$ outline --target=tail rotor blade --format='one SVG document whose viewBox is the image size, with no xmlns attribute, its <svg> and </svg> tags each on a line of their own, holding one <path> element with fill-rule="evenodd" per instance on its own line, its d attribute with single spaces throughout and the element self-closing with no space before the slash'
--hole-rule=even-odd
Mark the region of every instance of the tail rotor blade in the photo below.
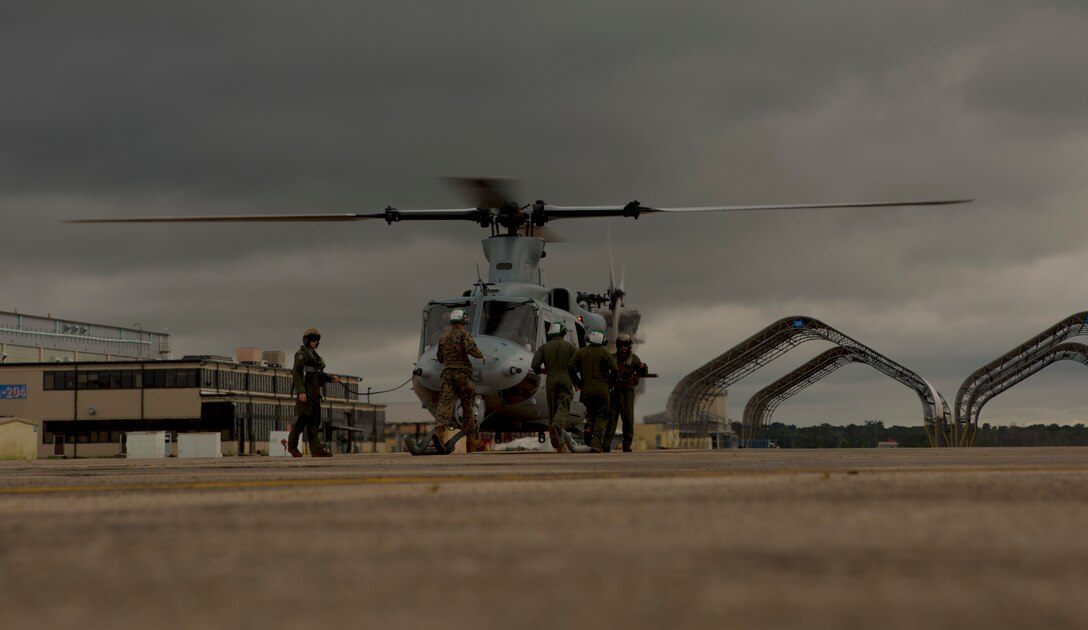
<svg viewBox="0 0 1088 630">
<path fill-rule="evenodd" d="M 622 314 L 622 301 L 617 298 L 614 302 L 612 313 L 612 337 L 611 341 L 614 347 L 620 333 L 619 332 L 620 319 Z"/>
<path fill-rule="evenodd" d="M 609 261 L 609 290 L 611 294 L 615 289 L 615 279 L 613 259 L 613 253 L 611 233 L 611 229 L 609 226 L 607 233 L 607 245 Z"/>
</svg>

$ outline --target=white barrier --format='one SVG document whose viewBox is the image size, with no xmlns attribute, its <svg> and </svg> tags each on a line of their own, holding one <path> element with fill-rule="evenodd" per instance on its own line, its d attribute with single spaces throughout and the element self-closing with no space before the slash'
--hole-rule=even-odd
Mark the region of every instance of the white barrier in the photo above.
<svg viewBox="0 0 1088 630">
<path fill-rule="evenodd" d="M 289 434 L 289 431 L 274 430 L 270 432 L 268 451 L 268 456 L 287 456 L 288 454 L 286 450 L 286 441 Z"/>
<path fill-rule="evenodd" d="M 126 439 L 128 459 L 156 459 L 165 457 L 164 448 L 166 441 L 166 431 L 139 431 L 137 432 L 128 432 Z"/>
<path fill-rule="evenodd" d="M 221 433 L 179 433 L 178 438 L 178 458 L 215 458 L 222 457 L 221 446 Z"/>
</svg>

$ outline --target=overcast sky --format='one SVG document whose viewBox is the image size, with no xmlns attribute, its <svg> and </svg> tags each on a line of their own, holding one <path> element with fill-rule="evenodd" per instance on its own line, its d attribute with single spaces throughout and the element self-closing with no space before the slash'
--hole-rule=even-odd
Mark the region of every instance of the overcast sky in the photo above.
<svg viewBox="0 0 1088 630">
<path fill-rule="evenodd" d="M 65 218 L 198 214 L 340 212 L 468 206 L 438 176 L 496 175 L 522 178 L 525 198 L 563 205 L 641 203 L 660 206 L 821 202 L 974 197 L 972 206 L 668 216 L 554 222 L 565 242 L 549 244 L 544 267 L 550 285 L 597 291 L 607 288 L 609 228 L 631 300 L 643 315 L 638 353 L 659 376 L 638 403 L 638 416 L 660 411 L 678 379 L 782 316 L 813 316 L 927 377 L 951 403 L 968 373 L 1073 312 L 1088 310 L 1084 287 L 1088 145 L 1088 5 L 1074 1 L 574 2 L 190 2 L 179 4 L 104 1 L 7 3 L 0 10 L 0 309 L 169 331 L 175 354 L 231 354 L 239 345 L 293 351 L 308 325 L 324 332 L 321 352 L 333 371 L 364 376 L 374 390 L 397 386 L 410 376 L 418 345 L 420 311 L 429 299 L 459 295 L 475 280 L 485 231 L 470 223 L 199 225 L 67 225 Z M 914 392 L 862 365 L 851 365 L 781 405 L 774 419 L 804 425 L 881 419 L 887 424 L 921 424 L 921 407 Z M 987 404 L 982 422 L 1082 422 L 1088 417 L 1085 365 L 1057 364 Z M 730 415 L 738 420 L 750 395 L 829 346 L 811 341 L 730 388 Z M 407 388 L 376 400 L 392 402 L 415 400 Z"/>
</svg>

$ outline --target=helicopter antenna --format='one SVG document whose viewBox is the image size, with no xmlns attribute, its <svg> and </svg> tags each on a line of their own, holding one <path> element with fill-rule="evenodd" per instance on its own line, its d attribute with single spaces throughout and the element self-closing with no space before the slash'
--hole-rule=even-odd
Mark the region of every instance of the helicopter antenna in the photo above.
<svg viewBox="0 0 1088 630">
<path fill-rule="evenodd" d="M 476 263 L 477 277 L 477 281 L 472 285 L 475 289 L 474 294 L 479 295 L 487 296 L 492 294 L 492 291 L 488 288 L 494 285 L 484 281 L 480 272 L 479 263 Z M 497 293 L 496 289 L 495 293 Z"/>
</svg>

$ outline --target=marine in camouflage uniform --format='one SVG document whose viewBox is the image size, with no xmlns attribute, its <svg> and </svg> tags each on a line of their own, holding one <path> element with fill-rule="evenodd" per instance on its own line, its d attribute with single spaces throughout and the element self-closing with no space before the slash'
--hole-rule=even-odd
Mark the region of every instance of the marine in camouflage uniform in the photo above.
<svg viewBox="0 0 1088 630">
<path fill-rule="evenodd" d="M 573 386 L 568 369 L 570 363 L 577 351 L 576 347 L 564 338 L 565 328 L 561 322 L 553 322 L 548 331 L 549 340 L 535 351 L 530 367 L 537 374 L 546 373 L 546 395 L 549 414 L 549 432 L 552 445 L 560 453 L 569 452 L 566 442 L 560 438 L 566 426 L 570 406 L 573 399 Z"/>
<path fill-rule="evenodd" d="M 603 341 L 603 333 L 595 331 L 587 335 L 590 345 L 579 350 L 572 359 L 568 367 L 572 381 L 581 391 L 581 400 L 586 408 L 586 416 L 591 428 L 590 445 L 592 452 L 603 452 L 603 448 L 609 416 L 609 386 L 617 371 L 616 361 L 608 351 L 600 345 Z M 612 436 L 606 436 L 610 442 Z"/>
<path fill-rule="evenodd" d="M 316 350 L 321 336 L 317 329 L 311 327 L 304 332 L 303 344 L 295 354 L 292 372 L 292 392 L 296 397 L 296 412 L 297 418 L 289 434 L 287 442 L 287 450 L 294 457 L 302 457 L 298 445 L 301 433 L 305 433 L 312 457 L 331 457 L 332 453 L 324 446 L 320 438 L 319 431 L 321 420 L 321 410 L 322 386 L 329 382 L 339 382 L 338 377 L 328 375 L 324 372 L 326 365 Z"/>
<path fill-rule="evenodd" d="M 464 311 L 454 310 L 450 318 L 451 328 L 442 334 L 438 344 L 437 359 L 443 365 L 441 390 L 435 417 L 434 438 L 435 446 L 440 450 L 444 450 L 446 444 L 453 434 L 449 426 L 452 419 L 456 402 L 460 401 L 463 414 L 463 423 L 468 453 L 478 450 L 483 446 L 479 439 L 475 415 L 475 399 L 474 370 L 468 357 L 472 356 L 487 361 L 477 346 L 473 337 L 465 328 L 468 318 Z"/>
<path fill-rule="evenodd" d="M 622 447 L 624 452 L 630 452 L 634 435 L 634 406 L 637 386 L 641 376 L 647 375 L 647 366 L 632 351 L 632 342 L 630 335 L 622 334 L 617 339 L 616 344 L 617 352 L 612 354 L 617 363 L 618 371 L 610 396 L 610 419 L 606 432 L 607 437 L 614 435 L 618 419 L 622 417 Z M 607 445 L 603 448 L 606 452 L 610 450 Z"/>
</svg>

